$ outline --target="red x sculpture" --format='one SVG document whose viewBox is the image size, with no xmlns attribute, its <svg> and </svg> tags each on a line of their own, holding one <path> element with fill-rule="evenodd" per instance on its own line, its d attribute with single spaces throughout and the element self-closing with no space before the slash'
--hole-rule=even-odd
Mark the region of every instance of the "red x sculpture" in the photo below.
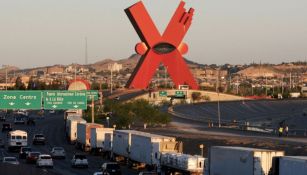
<svg viewBox="0 0 307 175">
<path fill-rule="evenodd" d="M 198 89 L 198 85 L 192 75 L 182 55 L 188 52 L 188 46 L 184 43 L 182 41 L 191 24 L 192 18 L 194 11 L 191 7 L 188 12 L 184 9 L 185 2 L 181 1 L 176 11 L 162 36 L 161 35 L 153 22 L 142 1 L 141 1 L 124 10 L 126 13 L 139 36 L 142 42 L 137 44 L 135 48 L 136 52 L 142 56 L 129 80 L 126 86 L 130 88 L 143 89 L 147 88 L 156 70 L 162 62 L 166 68 L 176 87 L 180 85 L 189 85 L 191 89 Z"/>
</svg>

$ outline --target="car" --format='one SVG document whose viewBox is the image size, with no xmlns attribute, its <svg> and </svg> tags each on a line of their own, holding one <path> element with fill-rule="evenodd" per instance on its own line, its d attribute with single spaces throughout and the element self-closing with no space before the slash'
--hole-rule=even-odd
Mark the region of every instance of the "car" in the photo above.
<svg viewBox="0 0 307 175">
<path fill-rule="evenodd" d="M 19 165 L 19 162 L 16 157 L 3 157 L 3 158 L 2 162 L 5 163 L 16 165 Z"/>
<path fill-rule="evenodd" d="M 49 114 L 55 114 L 55 110 L 49 110 Z"/>
<path fill-rule="evenodd" d="M 81 167 L 88 168 L 88 161 L 85 155 L 81 154 L 75 154 L 72 159 L 71 161 L 71 165 L 73 168 L 77 167 Z"/>
<path fill-rule="evenodd" d="M 31 147 L 21 147 L 20 150 L 19 155 L 19 159 L 25 159 L 26 158 L 28 153 L 32 151 Z"/>
<path fill-rule="evenodd" d="M 118 96 L 114 98 L 115 100 L 119 101 L 120 99 L 120 97 Z"/>
<path fill-rule="evenodd" d="M 3 140 L 4 139 L 0 138 L 0 148 L 4 148 L 4 144 L 5 145 Z"/>
<path fill-rule="evenodd" d="M 157 172 L 153 172 L 143 171 L 138 174 L 140 175 L 158 175 L 158 173 Z"/>
<path fill-rule="evenodd" d="M 53 161 L 51 156 L 46 154 L 42 154 L 40 155 L 39 155 L 37 160 L 36 162 L 36 166 L 39 167 L 48 167 L 53 168 Z"/>
<path fill-rule="evenodd" d="M 120 166 L 118 163 L 114 162 L 107 162 L 109 163 L 104 163 L 101 168 L 103 174 L 114 175 L 121 175 L 121 171 Z"/>
<path fill-rule="evenodd" d="M 21 115 L 28 116 L 28 114 L 29 114 L 27 110 L 19 109 L 21 110 L 16 111 L 16 114 Z"/>
<path fill-rule="evenodd" d="M 101 172 L 94 172 L 93 175 L 103 175 L 103 173 Z"/>
<path fill-rule="evenodd" d="M 65 159 L 66 155 L 64 148 L 60 147 L 53 147 L 51 151 L 51 154 L 52 158 L 61 158 Z"/>
<path fill-rule="evenodd" d="M 16 117 L 15 115 L 14 122 L 16 124 L 25 124 L 25 117 L 22 115 L 17 115 Z"/>
<path fill-rule="evenodd" d="M 28 118 L 27 123 L 27 125 L 35 125 L 35 119 L 33 118 Z"/>
<path fill-rule="evenodd" d="M 45 145 L 46 140 L 43 134 L 35 134 L 33 138 L 33 142 L 32 140 L 33 145 L 40 144 Z"/>
<path fill-rule="evenodd" d="M 0 113 L 0 121 L 5 122 L 7 117 L 7 113 Z"/>
<path fill-rule="evenodd" d="M 11 124 L 7 123 L 3 123 L 5 124 L 2 124 L 2 132 L 8 131 L 12 131 L 13 130 Z"/>
<path fill-rule="evenodd" d="M 26 162 L 29 163 L 36 163 L 36 162 L 38 158 L 41 153 L 39 152 L 28 152 L 27 156 L 26 157 Z"/>
</svg>

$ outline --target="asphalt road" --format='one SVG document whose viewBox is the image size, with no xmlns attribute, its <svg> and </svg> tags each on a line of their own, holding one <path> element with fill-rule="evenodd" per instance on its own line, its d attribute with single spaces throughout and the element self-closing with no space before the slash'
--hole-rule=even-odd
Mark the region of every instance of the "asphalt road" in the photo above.
<svg viewBox="0 0 307 175">
<path fill-rule="evenodd" d="M 276 128 L 281 121 L 285 120 L 288 125 L 290 129 L 303 130 L 307 129 L 307 116 L 302 115 L 307 108 L 307 99 L 300 99 L 298 100 L 270 100 L 244 101 L 222 102 L 220 104 L 220 113 L 222 123 L 230 122 L 235 120 L 238 122 L 249 122 L 250 125 L 259 126 L 265 125 L 269 128 Z M 196 121 L 208 122 L 209 120 L 214 121 L 218 121 L 218 106 L 216 102 L 211 102 L 209 103 L 204 103 L 192 105 L 179 105 L 174 107 L 174 111 L 179 114 L 189 119 Z"/>
<path fill-rule="evenodd" d="M 38 151 L 42 153 L 50 154 L 52 147 L 56 146 L 60 146 L 64 148 L 66 152 L 66 159 L 62 160 L 54 160 L 54 169 L 44 169 L 45 172 L 53 172 L 57 174 L 70 175 L 90 175 L 98 171 L 102 164 L 109 160 L 103 160 L 100 156 L 88 155 L 87 156 L 89 163 L 89 169 L 81 169 L 71 168 L 70 162 L 72 157 L 75 152 L 82 152 L 75 149 L 74 145 L 69 145 L 66 141 L 64 131 L 64 127 L 63 113 L 57 114 L 48 114 L 42 119 L 36 119 L 36 126 L 18 125 L 13 125 L 13 130 L 23 130 L 28 132 L 28 143 L 32 148 L 32 150 Z M 32 141 L 33 135 L 38 133 L 42 133 L 46 136 L 47 141 L 46 145 L 32 145 Z M 13 153 L 9 152 L 5 149 L 0 148 L 0 157 L 7 156 L 13 156 L 18 157 L 18 153 Z M 137 174 L 137 172 L 130 170 L 125 167 L 122 167 L 122 173 L 128 175 Z M 26 165 L 25 160 L 19 160 L 22 165 L 30 168 L 35 167 L 35 165 L 27 164 Z M 6 122 L 14 123 L 12 117 L 6 120 Z M 6 139 L 6 133 L 0 133 L 2 138 Z M 1 126 L 3 122 L 0 122 Z"/>
</svg>

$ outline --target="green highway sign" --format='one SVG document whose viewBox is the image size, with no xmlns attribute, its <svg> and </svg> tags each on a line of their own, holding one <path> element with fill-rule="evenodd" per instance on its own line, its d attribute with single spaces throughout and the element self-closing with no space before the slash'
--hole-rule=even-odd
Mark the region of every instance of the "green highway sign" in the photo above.
<svg viewBox="0 0 307 175">
<path fill-rule="evenodd" d="M 167 91 L 159 91 L 159 96 L 166 97 L 167 95 Z"/>
<path fill-rule="evenodd" d="M 43 98 L 44 104 L 43 102 L 44 109 L 51 109 L 55 110 L 60 109 L 87 109 L 87 100 L 86 91 L 44 91 L 43 94 Z"/>
<path fill-rule="evenodd" d="M 175 91 L 175 97 L 184 97 L 185 95 L 184 91 Z"/>
<path fill-rule="evenodd" d="M 0 109 L 41 109 L 42 100 L 41 91 L 12 91 L 8 90 L 10 91 L 0 91 Z"/>
<path fill-rule="evenodd" d="M 94 101 L 98 100 L 99 98 L 98 94 L 98 90 L 88 90 L 86 91 L 85 91 L 87 96 L 87 100 L 90 101 L 92 101 L 92 97 L 94 97 Z"/>
</svg>

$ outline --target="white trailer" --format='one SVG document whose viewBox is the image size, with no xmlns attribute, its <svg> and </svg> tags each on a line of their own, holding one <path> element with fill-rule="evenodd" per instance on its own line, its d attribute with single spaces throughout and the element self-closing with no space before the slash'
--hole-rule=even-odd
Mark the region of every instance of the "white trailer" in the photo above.
<svg viewBox="0 0 307 175">
<path fill-rule="evenodd" d="M 20 130 L 16 130 L 14 131 L 10 131 L 7 136 L 7 146 L 9 151 L 13 151 L 18 150 L 22 147 L 28 146 L 28 137 L 27 132 Z"/>
<path fill-rule="evenodd" d="M 279 175 L 306 175 L 307 173 L 307 157 L 305 156 L 284 156 L 286 157 L 281 157 L 279 160 Z"/>
<path fill-rule="evenodd" d="M 76 146 L 84 151 L 90 151 L 90 147 L 91 131 L 92 128 L 103 128 L 103 125 L 98 124 L 94 123 L 77 123 L 77 142 Z"/>
<path fill-rule="evenodd" d="M 105 149 L 105 145 L 106 135 L 112 135 L 114 130 L 114 128 L 91 128 L 90 133 L 91 131 L 91 136 L 90 141 L 91 151 L 98 153 L 109 151 L 111 151 L 108 145 L 108 150 Z"/>
<path fill-rule="evenodd" d="M 167 174 L 174 174 L 178 173 L 187 174 L 192 174 L 199 175 L 204 173 L 205 165 L 205 158 L 201 156 L 197 155 L 192 155 L 177 153 L 163 153 L 161 156 L 161 166 L 163 171 Z"/>
<path fill-rule="evenodd" d="M 130 159 L 137 162 L 144 163 L 147 165 L 159 165 L 160 163 L 160 159 L 161 153 L 178 153 L 179 151 L 180 146 L 179 144 L 174 137 L 170 137 L 153 134 L 138 131 L 131 134 L 131 143 L 129 159 Z"/>
<path fill-rule="evenodd" d="M 138 131 L 130 130 L 115 130 L 113 133 L 113 143 L 112 152 L 114 155 L 115 156 L 121 156 L 125 158 L 127 158 L 129 157 L 131 142 L 131 134 L 134 133 L 138 133 Z"/>
<path fill-rule="evenodd" d="M 73 116 L 75 117 L 70 116 L 67 120 L 66 125 L 66 133 L 68 142 L 72 144 L 76 142 L 77 138 L 77 124 L 79 123 L 83 123 L 83 124 L 87 123 L 86 121 L 78 116 Z"/>
<path fill-rule="evenodd" d="M 122 160 L 128 159 L 131 166 L 147 165 L 149 167 L 154 167 L 156 168 L 160 166 L 160 157 L 161 153 L 165 152 L 172 153 L 178 153 L 181 148 L 181 143 L 178 143 L 175 138 L 157 135 L 143 132 L 132 130 L 117 130 L 113 132 L 113 145 L 112 152 L 114 157 L 117 161 Z"/>
<path fill-rule="evenodd" d="M 209 174 L 212 175 L 268 175 L 270 170 L 272 166 L 272 159 L 275 157 L 285 156 L 283 151 L 268 150 L 252 148 L 223 146 L 214 146 L 210 148 L 209 157 Z"/>
</svg>

